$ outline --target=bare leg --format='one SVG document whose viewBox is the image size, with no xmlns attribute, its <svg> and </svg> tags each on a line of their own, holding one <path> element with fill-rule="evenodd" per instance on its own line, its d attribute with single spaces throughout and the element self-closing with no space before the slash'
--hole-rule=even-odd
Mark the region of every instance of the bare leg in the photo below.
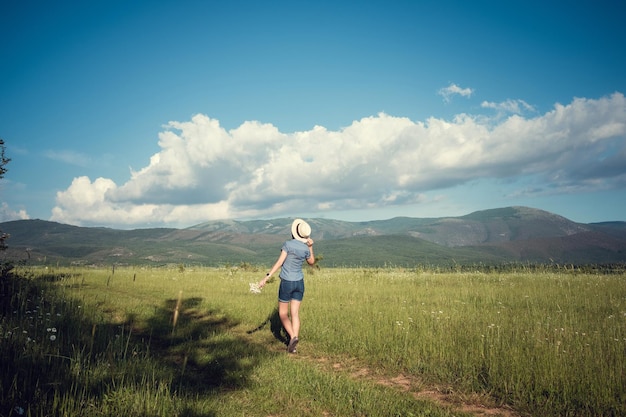
<svg viewBox="0 0 626 417">
<path fill-rule="evenodd" d="M 291 332 L 292 337 L 299 337 L 300 324 L 299 311 L 301 301 L 292 300 L 290 304 L 291 320 L 292 334 Z"/>
<path fill-rule="evenodd" d="M 279 301 L 279 317 L 284 328 L 287 332 L 290 338 L 294 337 L 292 323 L 289 317 L 289 302 L 283 302 Z"/>
</svg>

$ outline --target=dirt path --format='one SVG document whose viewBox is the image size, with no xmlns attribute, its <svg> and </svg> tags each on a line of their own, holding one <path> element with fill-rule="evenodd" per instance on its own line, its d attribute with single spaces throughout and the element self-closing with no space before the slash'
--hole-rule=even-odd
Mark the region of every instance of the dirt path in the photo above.
<svg viewBox="0 0 626 417">
<path fill-rule="evenodd" d="M 315 362 L 324 368 L 334 372 L 340 372 L 352 378 L 360 380 L 365 379 L 374 383 L 389 387 L 412 394 L 416 399 L 427 400 L 454 411 L 458 411 L 471 414 L 480 417 L 522 417 L 522 415 L 507 407 L 497 406 L 492 399 L 477 394 L 471 396 L 463 395 L 445 387 L 427 386 L 416 377 L 402 374 L 392 377 L 378 374 L 365 367 L 361 366 L 354 361 L 346 361 L 340 362 L 332 358 L 315 357 L 298 354 L 293 356 L 299 360 Z"/>
<path fill-rule="evenodd" d="M 411 394 L 417 399 L 431 401 L 442 407 L 453 411 L 465 413 L 480 417 L 526 417 L 526 414 L 521 414 L 506 406 L 500 406 L 491 398 L 485 395 L 476 394 L 468 395 L 456 392 L 450 387 L 428 385 L 415 376 L 402 374 L 394 376 L 385 375 L 367 367 L 356 358 L 345 358 L 313 355 L 300 352 L 290 356 L 297 360 L 301 360 L 313 363 L 329 372 L 337 372 L 358 380 L 363 380 L 389 387 Z M 278 345 L 274 339 L 269 342 L 273 351 L 287 354 L 284 346 Z M 252 332 L 248 331 L 246 336 L 250 337 Z"/>
</svg>

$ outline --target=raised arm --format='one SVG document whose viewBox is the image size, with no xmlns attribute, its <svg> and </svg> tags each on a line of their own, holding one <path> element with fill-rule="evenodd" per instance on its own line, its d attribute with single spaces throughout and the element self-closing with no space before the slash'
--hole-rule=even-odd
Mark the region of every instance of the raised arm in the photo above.
<svg viewBox="0 0 626 417">
<path fill-rule="evenodd" d="M 315 261 L 315 258 L 313 249 L 313 245 L 314 241 L 310 238 L 308 238 L 306 243 L 309 248 L 310 254 L 309 258 L 306 259 L 306 260 L 309 265 L 314 265 Z"/>
</svg>

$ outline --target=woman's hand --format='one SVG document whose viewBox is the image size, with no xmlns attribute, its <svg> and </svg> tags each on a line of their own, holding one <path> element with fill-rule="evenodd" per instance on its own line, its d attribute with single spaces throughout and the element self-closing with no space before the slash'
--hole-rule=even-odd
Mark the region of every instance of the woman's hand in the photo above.
<svg viewBox="0 0 626 417">
<path fill-rule="evenodd" d="M 259 282 L 259 288 L 263 288 L 266 284 L 270 277 L 270 276 L 269 272 L 264 279 Z"/>
</svg>

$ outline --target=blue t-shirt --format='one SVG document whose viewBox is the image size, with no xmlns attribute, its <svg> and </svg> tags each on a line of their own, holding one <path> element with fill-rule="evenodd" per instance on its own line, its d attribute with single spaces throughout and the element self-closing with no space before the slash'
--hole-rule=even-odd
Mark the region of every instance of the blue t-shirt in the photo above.
<svg viewBox="0 0 626 417">
<path fill-rule="evenodd" d="M 308 246 L 304 243 L 295 239 L 285 241 L 281 249 L 287 253 L 287 256 L 282 266 L 279 278 L 290 281 L 298 281 L 303 279 L 304 275 L 302 269 L 303 262 L 310 257 L 310 251 Z"/>
</svg>

